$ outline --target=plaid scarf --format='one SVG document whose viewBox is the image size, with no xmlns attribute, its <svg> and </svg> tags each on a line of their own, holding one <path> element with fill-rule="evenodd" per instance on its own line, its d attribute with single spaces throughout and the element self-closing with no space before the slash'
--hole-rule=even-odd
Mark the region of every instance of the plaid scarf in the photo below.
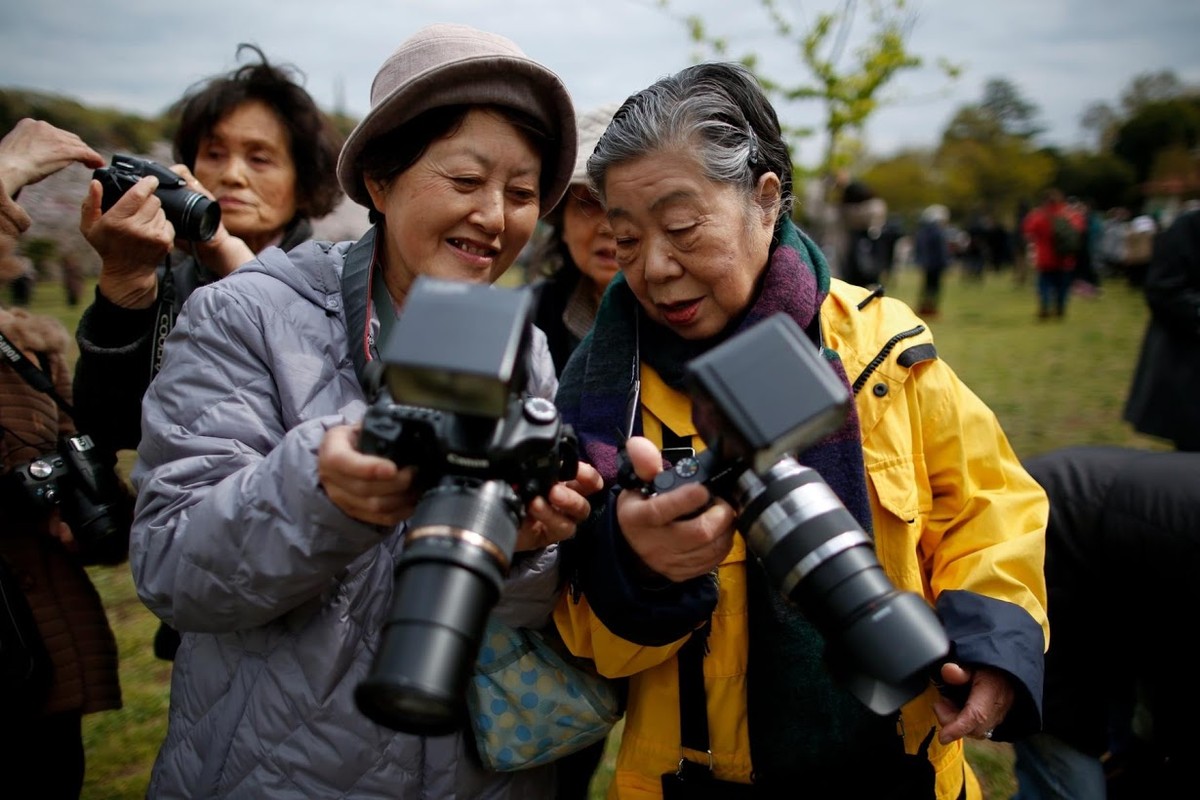
<svg viewBox="0 0 1200 800">
<path fill-rule="evenodd" d="M 617 275 L 604 296 L 594 326 L 571 359 L 562 378 L 556 401 L 565 421 L 572 425 L 579 439 L 582 458 L 597 468 L 610 486 L 616 477 L 618 444 L 625 432 L 625 414 L 641 335 L 640 356 L 673 388 L 682 389 L 686 361 L 777 312 L 786 312 L 817 342 L 820 306 L 829 292 L 829 264 L 815 243 L 788 220 L 783 225 L 753 304 L 718 337 L 700 342 L 689 341 L 648 320 L 622 275 Z M 856 760 L 898 746 L 893 719 L 878 718 L 832 681 L 824 664 L 824 640 L 799 609 L 773 588 L 754 558 L 746 560 L 750 627 L 750 671 L 747 682 L 752 756 L 758 783 L 782 785 L 796 778 L 810 781 L 819 774 L 833 776 Z M 818 472 L 867 533 L 872 530 L 857 414 L 853 406 L 842 428 L 798 455 L 798 461 Z M 849 382 L 837 353 L 822 347 L 822 353 L 848 388 Z M 634 433 L 640 433 L 640 414 L 635 416 Z"/>
</svg>

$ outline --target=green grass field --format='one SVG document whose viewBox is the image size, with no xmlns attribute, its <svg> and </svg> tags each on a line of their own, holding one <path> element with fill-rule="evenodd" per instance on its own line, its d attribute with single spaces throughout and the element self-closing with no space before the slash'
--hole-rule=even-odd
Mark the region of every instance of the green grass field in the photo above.
<svg viewBox="0 0 1200 800">
<path fill-rule="evenodd" d="M 947 277 L 940 316 L 930 321 L 941 357 L 996 411 L 1018 455 L 1024 457 L 1071 444 L 1114 444 L 1164 450 L 1164 444 L 1133 433 L 1120 417 L 1147 315 L 1141 295 L 1121 281 L 1109 280 L 1101 297 L 1073 298 L 1065 320 L 1040 322 L 1034 319 L 1035 301 L 1032 282 L 1017 285 L 1010 274 L 988 275 L 983 283 L 966 283 L 956 271 Z M 118 641 L 124 708 L 84 718 L 87 773 L 83 796 L 89 800 L 125 800 L 144 797 L 151 765 L 165 731 L 171 666 L 154 658 L 151 644 L 158 622 L 138 601 L 127 567 L 89 569 L 103 598 Z M 968 743 L 968 756 L 984 784 L 988 800 L 1008 798 L 1014 790 L 1011 748 L 1005 744 Z M 72 331 L 84 307 L 67 308 L 59 286 L 44 283 L 36 289 L 33 310 L 58 316 Z M 888 293 L 912 304 L 917 298 L 919 275 L 914 269 L 901 270 L 888 284 Z M 593 785 L 592 797 L 604 797 L 620 728 L 610 738 L 609 754 Z M 121 462 L 128 469 L 130 453 Z"/>
</svg>

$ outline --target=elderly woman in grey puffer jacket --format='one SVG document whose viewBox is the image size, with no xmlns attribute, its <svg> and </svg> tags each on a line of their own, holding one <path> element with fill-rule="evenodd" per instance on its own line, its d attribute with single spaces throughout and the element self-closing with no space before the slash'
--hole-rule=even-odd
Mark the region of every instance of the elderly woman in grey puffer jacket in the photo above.
<svg viewBox="0 0 1200 800">
<path fill-rule="evenodd" d="M 338 163 L 339 180 L 350 197 L 371 209 L 374 227 L 358 242 L 304 244 L 287 253 L 273 247 L 225 279 L 193 293 L 167 343 L 164 365 L 143 403 L 143 437 L 133 479 L 140 492 L 130 557 L 139 594 L 153 611 L 184 634 L 172 680 L 169 728 L 148 791 L 154 797 L 550 798 L 554 793 L 553 766 L 506 774 L 484 772 L 462 734 L 420 738 L 374 724 L 355 707 L 354 690 L 369 672 L 392 601 L 393 570 L 405 540 L 404 523 L 420 497 L 412 469 L 357 451 L 365 400 L 354 365 L 378 356 L 379 319 L 399 308 L 418 274 L 490 284 L 508 268 L 529 238 L 540 213 L 552 208 L 566 188 L 574 161 L 575 123 L 570 98 L 557 77 L 504 38 L 462 26 L 439 25 L 417 32 L 384 63 L 372 87 L 372 109 L 347 140 Z M 539 626 L 547 621 L 558 591 L 555 547 L 589 512 L 587 495 L 601 487 L 596 471 L 583 464 L 576 478 L 531 501 L 515 547 L 520 552 L 493 613 L 512 625 Z M 531 391 L 552 399 L 556 383 L 544 337 L 535 338 Z M 360 265 L 381 277 L 387 291 L 342 291 L 343 269 Z"/>
</svg>

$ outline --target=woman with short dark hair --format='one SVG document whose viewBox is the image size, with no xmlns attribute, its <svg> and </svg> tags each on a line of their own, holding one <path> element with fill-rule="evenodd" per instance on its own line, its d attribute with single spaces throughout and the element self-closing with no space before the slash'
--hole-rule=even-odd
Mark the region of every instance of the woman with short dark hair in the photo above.
<svg viewBox="0 0 1200 800">
<path fill-rule="evenodd" d="M 257 46 L 242 44 L 237 52 L 250 51 L 257 60 L 203 81 L 190 88 L 171 110 L 179 119 L 174 141 L 175 171 L 188 181 L 188 189 L 214 198 L 221 208 L 221 226 L 208 242 L 183 241 L 167 219 L 154 192 L 157 178 L 144 177 L 107 210 L 102 212 L 100 182 L 94 181 L 81 211 L 81 231 L 103 260 L 95 300 L 84 312 L 76 332 L 80 350 L 73 384 L 82 426 L 97 433 L 98 445 L 110 450 L 134 449 L 140 438 L 141 399 L 157 368 L 156 354 L 179 311 L 194 289 L 222 278 L 271 245 L 287 250 L 313 237 L 312 221 L 330 213 L 342 197 L 334 169 L 342 138 L 302 85 L 302 76 L 295 68 L 271 64 Z"/>
</svg>

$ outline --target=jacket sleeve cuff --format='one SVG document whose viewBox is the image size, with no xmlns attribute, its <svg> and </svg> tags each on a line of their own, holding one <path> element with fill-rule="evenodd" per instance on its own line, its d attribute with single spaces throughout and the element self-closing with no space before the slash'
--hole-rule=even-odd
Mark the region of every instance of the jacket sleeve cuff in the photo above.
<svg viewBox="0 0 1200 800">
<path fill-rule="evenodd" d="M 125 349 L 134 345 L 152 331 L 158 307 L 157 302 L 144 309 L 129 309 L 116 305 L 104 296 L 97 287 L 95 291 L 95 301 L 87 311 L 86 337 L 93 346 L 102 349 Z"/>
<path fill-rule="evenodd" d="M 1041 730 L 1043 685 L 1045 668 L 1044 641 L 1041 628 L 1029 613 L 1016 604 L 967 591 L 955 590 L 942 592 L 937 601 L 936 607 L 952 643 L 952 660 L 967 666 L 989 666 L 1003 671 L 1009 675 L 1017 697 L 1004 720 L 995 730 L 994 740 L 1011 742 Z"/>
</svg>

